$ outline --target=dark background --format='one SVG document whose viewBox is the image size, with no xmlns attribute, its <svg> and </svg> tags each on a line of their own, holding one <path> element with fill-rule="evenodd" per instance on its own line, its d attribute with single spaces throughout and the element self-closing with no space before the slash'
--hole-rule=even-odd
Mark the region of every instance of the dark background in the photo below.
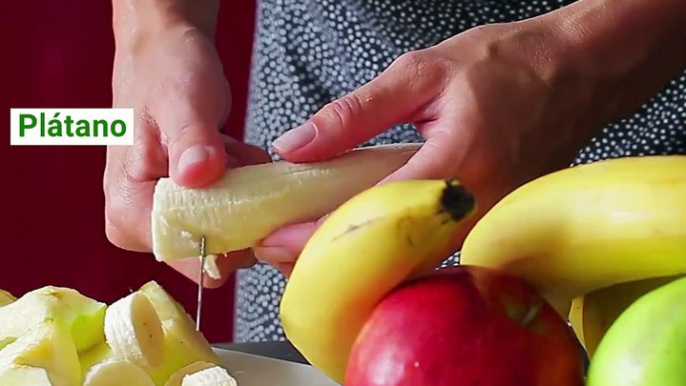
<svg viewBox="0 0 686 386">
<path fill-rule="evenodd" d="M 86 295 L 110 303 L 149 280 L 157 280 L 194 315 L 196 286 L 148 254 L 132 253 L 118 249 L 109 243 L 104 233 L 104 200 L 102 184 L 105 156 L 105 147 L 41 147 L 9 146 L 9 109 L 13 107 L 111 107 L 111 76 L 114 51 L 110 0 L 0 0 L 0 127 L 4 137 L 0 142 L 0 287 L 18 295 L 44 285 L 66 286 L 77 289 Z M 233 110 L 227 125 L 228 133 L 240 139 L 243 124 L 254 17 L 255 0 L 235 0 L 221 2 L 217 44 L 233 93 Z M 232 337 L 234 296 L 233 278 L 223 288 L 206 291 L 202 330 L 211 342 L 230 342 Z"/>
</svg>

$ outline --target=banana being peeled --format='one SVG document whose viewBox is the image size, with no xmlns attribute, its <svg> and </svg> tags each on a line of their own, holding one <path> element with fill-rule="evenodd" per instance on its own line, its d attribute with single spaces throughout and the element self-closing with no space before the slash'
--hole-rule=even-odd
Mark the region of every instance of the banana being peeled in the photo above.
<svg viewBox="0 0 686 386">
<path fill-rule="evenodd" d="M 376 304 L 389 292 L 403 282 L 419 275 L 432 272 L 450 253 L 450 240 L 464 220 L 470 217 L 476 206 L 473 196 L 455 181 L 428 180 L 394 182 L 365 190 L 334 210 L 307 242 L 295 265 L 284 292 L 280 306 L 280 315 L 286 336 L 311 364 L 335 381 L 342 384 L 349 354 L 355 339 Z"/>
<path fill-rule="evenodd" d="M 154 190 L 152 216 L 152 249 L 157 260 L 161 261 L 198 256 L 200 238 L 205 235 L 207 255 L 216 255 L 249 248 L 282 226 L 292 223 L 316 219 L 326 214 L 357 193 L 372 186 L 403 165 L 419 148 L 421 144 L 401 144 L 361 148 L 353 150 L 339 157 L 327 161 L 303 164 L 280 162 L 248 166 L 230 170 L 218 182 L 202 189 L 187 189 L 174 184 L 170 178 L 160 179 Z"/>
<path fill-rule="evenodd" d="M 615 284 L 685 274 L 686 270 L 686 156 L 646 156 L 605 160 L 566 169 L 541 177 L 522 186 L 504 198 L 482 217 L 468 235 L 461 251 L 461 264 L 484 266 L 504 270 L 523 278 L 535 287 L 563 316 L 567 316 L 573 299 Z"/>
</svg>

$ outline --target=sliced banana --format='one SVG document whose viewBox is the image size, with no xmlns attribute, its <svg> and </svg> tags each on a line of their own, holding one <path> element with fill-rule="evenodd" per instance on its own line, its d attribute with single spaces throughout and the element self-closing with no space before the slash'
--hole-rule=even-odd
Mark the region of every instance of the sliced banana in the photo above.
<svg viewBox="0 0 686 386">
<path fill-rule="evenodd" d="M 83 386 L 155 386 L 148 374 L 138 366 L 131 362 L 126 360 L 121 360 L 111 359 L 93 366 L 86 374 Z"/>
<path fill-rule="evenodd" d="M 247 166 L 227 171 L 219 181 L 202 189 L 190 189 L 177 185 L 169 178 L 160 179 L 154 189 L 152 215 L 152 246 L 155 257 L 161 261 L 197 256 L 201 237 L 206 236 L 207 255 L 216 255 L 253 247 L 256 243 L 281 226 L 291 223 L 315 219 L 329 212 L 354 195 L 372 186 L 403 165 L 420 148 L 421 144 L 397 144 L 356 149 L 334 159 L 322 162 L 299 164 L 280 162 Z"/>
<path fill-rule="evenodd" d="M 182 382 L 184 377 L 190 374 L 203 370 L 211 368 L 216 366 L 215 364 L 208 362 L 198 361 L 184 367 L 173 374 L 169 378 L 165 384 L 165 386 L 182 386 Z"/>
<path fill-rule="evenodd" d="M 210 368 L 201 370 L 188 375 L 184 376 L 182 381 L 181 386 L 237 386 L 236 380 L 228 372 L 225 368 L 218 366 L 214 366 Z"/>
<path fill-rule="evenodd" d="M 221 360 L 204 336 L 196 330 L 194 321 L 181 305 L 172 297 L 155 281 L 152 281 L 147 283 L 140 288 L 140 292 L 146 295 L 153 305 L 159 316 L 169 345 L 173 348 L 180 350 L 180 354 L 183 354 L 182 367 L 197 361 L 204 361 L 219 364 Z"/>
<path fill-rule="evenodd" d="M 147 296 L 140 292 L 134 292 L 110 305 L 105 315 L 104 330 L 107 342 L 116 358 L 128 360 L 143 368 L 153 368 L 162 364 L 165 359 L 165 336 L 158 314 Z"/>
<path fill-rule="evenodd" d="M 1 385 L 34 386 L 34 383 L 19 383 L 18 380 L 24 380 L 35 379 L 35 385 L 45 384 L 44 378 L 41 371 L 32 368 L 43 369 L 49 381 L 51 386 L 72 386 L 81 384 L 82 376 L 77 352 L 69 330 L 64 324 L 56 320 L 47 319 L 8 345 L 0 351 L 0 379 L 6 379 L 17 380 L 16 383 L 1 383 Z"/>
</svg>

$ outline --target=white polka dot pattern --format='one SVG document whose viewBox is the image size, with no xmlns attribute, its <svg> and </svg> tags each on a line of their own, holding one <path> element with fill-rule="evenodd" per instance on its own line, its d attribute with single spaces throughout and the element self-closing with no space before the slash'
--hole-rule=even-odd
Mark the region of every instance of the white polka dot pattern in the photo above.
<svg viewBox="0 0 686 386">
<path fill-rule="evenodd" d="M 402 53 L 434 45 L 462 31 L 482 24 L 513 21 L 547 12 L 573 2 L 560 0 L 259 0 L 258 5 L 258 18 L 246 122 L 246 141 L 268 149 L 272 141 L 282 133 L 304 121 L 326 103 L 351 91 L 372 79 Z M 632 117 L 607 126 L 603 132 L 578 154 L 575 164 L 590 162 L 602 159 L 636 155 L 686 152 L 686 76 L 675 80 Z M 278 303 L 285 284 L 282 275 L 270 266 L 261 264 L 238 272 L 235 340 L 239 342 L 284 340 L 283 331 L 278 320 Z M 371 140 L 367 144 L 423 141 L 411 125 L 399 125 Z M 460 260 L 458 253 L 443 264 L 451 265 Z"/>
</svg>

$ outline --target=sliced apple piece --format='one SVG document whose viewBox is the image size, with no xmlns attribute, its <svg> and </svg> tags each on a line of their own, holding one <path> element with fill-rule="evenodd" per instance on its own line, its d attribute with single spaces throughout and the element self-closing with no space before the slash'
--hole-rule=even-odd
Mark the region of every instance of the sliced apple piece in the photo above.
<svg viewBox="0 0 686 386">
<path fill-rule="evenodd" d="M 13 302 L 0 308 L 0 342 L 13 340 L 24 334 L 47 318 L 51 318 L 63 322 L 70 332 L 79 353 L 105 341 L 103 327 L 106 304 L 87 297 L 73 289 L 53 286 L 46 286 L 41 288 L 28 292 Z"/>
<path fill-rule="evenodd" d="M 41 368 L 45 370 L 52 386 L 72 386 L 81 384 L 82 378 L 79 360 L 74 342 L 67 326 L 57 319 L 46 319 L 19 337 L 0 351 L 0 379 L 22 379 L 21 376 L 27 379 L 36 378 L 39 383 L 41 376 L 39 371 L 30 368 Z"/>
</svg>

